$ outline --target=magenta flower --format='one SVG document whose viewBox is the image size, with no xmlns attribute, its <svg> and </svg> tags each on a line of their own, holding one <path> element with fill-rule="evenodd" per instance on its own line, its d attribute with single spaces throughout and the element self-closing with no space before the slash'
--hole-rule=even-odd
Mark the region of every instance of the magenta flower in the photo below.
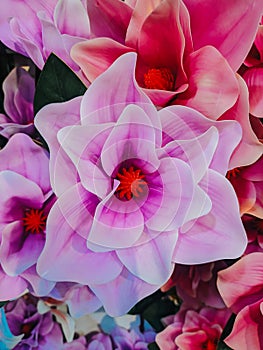
<svg viewBox="0 0 263 350">
<path fill-rule="evenodd" d="M 173 262 L 193 264 L 240 256 L 246 245 L 246 236 L 239 216 L 237 199 L 231 186 L 224 176 L 227 170 L 231 154 L 239 142 L 241 129 L 237 122 L 231 121 L 213 122 L 194 110 L 181 106 L 173 106 L 157 111 L 151 102 L 136 84 L 134 76 L 136 57 L 134 53 L 129 53 L 120 58 L 92 84 L 83 97 L 79 97 L 67 102 L 45 106 L 36 117 L 36 125 L 48 143 L 50 151 L 50 167 L 52 187 L 58 199 L 49 214 L 47 222 L 47 237 L 44 249 L 38 261 L 38 271 L 43 277 L 55 281 L 70 281 L 88 285 L 102 302 L 108 313 L 116 315 L 127 312 L 137 301 L 156 290 L 167 281 L 173 270 Z"/>
<path fill-rule="evenodd" d="M 0 201 L 1 212 L 0 221 L 1 232 L 0 247 L 0 258 L 2 270 L 9 276 L 1 279 L 8 284 L 2 283 L 2 289 L 4 294 L 13 294 L 13 290 L 8 288 L 13 280 L 8 277 L 18 277 L 19 276 L 29 282 L 29 288 L 32 287 L 34 292 L 41 295 L 45 295 L 54 287 L 54 283 L 43 279 L 36 273 L 35 268 L 37 260 L 43 248 L 45 240 L 45 234 L 46 218 L 54 200 L 50 186 L 48 167 L 48 157 L 46 151 L 36 145 L 26 134 L 17 134 L 12 136 L 8 143 L 0 152 L 0 183 L 2 190 L 2 195 Z M 24 286 L 20 278 L 16 283 L 22 286 Z"/>
<path fill-rule="evenodd" d="M 7 114 L 7 116 L 0 114 L 0 134 L 5 137 L 8 138 L 14 134 L 19 132 L 23 132 L 28 134 L 32 134 L 34 130 L 33 121 L 34 117 L 33 108 L 33 104 L 35 88 L 35 83 L 33 78 L 24 69 L 19 67 L 12 70 L 6 78 L 3 83 L 4 101 L 4 108 Z"/>
<path fill-rule="evenodd" d="M 175 316 L 171 316 L 164 319 L 164 323 L 168 326 L 163 331 L 157 334 L 156 341 L 160 349 L 171 350 L 203 350 L 201 349 L 213 350 L 217 350 L 217 344 L 226 323 L 231 314 L 229 310 L 225 309 L 219 310 L 207 307 L 205 307 L 198 311 L 187 308 L 181 309 Z"/>
<path fill-rule="evenodd" d="M 248 240 L 248 245 L 246 249 L 245 254 L 248 254 L 252 252 L 263 252 L 263 219 L 260 219 L 256 217 L 249 215 L 243 215 L 242 217 L 242 221 L 244 225 L 247 234 Z"/>
<path fill-rule="evenodd" d="M 258 252 L 249 254 L 243 257 L 233 265 L 218 273 L 218 288 L 227 306 L 231 308 L 237 315 L 232 331 L 225 341 L 230 347 L 237 348 L 237 347 L 242 350 L 247 350 L 251 349 L 260 350 L 262 346 L 263 339 L 261 330 L 263 326 L 263 316 L 262 309 L 263 305 L 262 290 L 263 292 L 262 263 L 263 253 Z"/>
<path fill-rule="evenodd" d="M 222 261 L 210 263 L 190 266 L 186 265 L 176 264 L 172 275 L 165 285 L 160 289 L 164 292 L 175 286 L 177 295 L 189 306 L 191 305 L 195 309 L 204 305 L 222 309 L 225 305 L 220 295 L 216 286 L 217 272 L 222 269 L 228 266 Z"/>
<path fill-rule="evenodd" d="M 0 16 L 0 39 L 5 45 L 13 50 L 31 58 L 38 68 L 42 69 L 47 58 L 52 51 L 70 66 L 73 70 L 78 70 L 77 66 L 71 59 L 69 53 L 72 46 L 78 42 L 89 38 L 90 34 L 89 20 L 85 6 L 85 1 L 75 0 L 52 0 L 42 1 L 34 0 L 29 2 L 25 0 L 9 0 L 1 2 L 2 8 Z"/>
</svg>

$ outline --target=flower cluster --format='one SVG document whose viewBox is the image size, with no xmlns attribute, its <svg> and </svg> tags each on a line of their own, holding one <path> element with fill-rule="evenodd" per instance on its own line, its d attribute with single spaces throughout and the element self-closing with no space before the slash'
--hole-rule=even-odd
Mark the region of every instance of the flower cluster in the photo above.
<svg viewBox="0 0 263 350">
<path fill-rule="evenodd" d="M 2 93 L 0 100 L 0 301 L 7 302 L 0 313 L 0 345 L 5 349 L 146 349 L 152 342 L 162 350 L 219 349 L 222 344 L 241 350 L 260 350 L 263 340 L 259 330 L 263 325 L 262 307 L 263 293 L 262 285 L 263 175 L 262 141 L 263 93 L 262 73 L 263 51 L 263 4 L 261 0 L 220 1 L 217 5 L 211 0 L 40 0 L 3 0 L 0 16 L 1 74 Z M 140 322 L 125 328 L 121 324 L 103 328 L 108 316 L 119 317 L 128 313 L 140 315 Z M 89 314 L 97 315 L 101 307 L 109 315 L 96 323 L 96 328 L 82 326 L 91 323 Z M 233 325 L 233 313 L 237 315 Z"/>
</svg>

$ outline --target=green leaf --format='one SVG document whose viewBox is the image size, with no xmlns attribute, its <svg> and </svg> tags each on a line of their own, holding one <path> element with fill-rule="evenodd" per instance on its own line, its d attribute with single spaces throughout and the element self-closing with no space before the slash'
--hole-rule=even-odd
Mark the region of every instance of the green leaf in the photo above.
<svg viewBox="0 0 263 350">
<path fill-rule="evenodd" d="M 229 319 L 222 333 L 218 343 L 217 345 L 217 349 L 215 350 L 232 350 L 232 348 L 228 347 L 224 342 L 223 340 L 231 333 L 236 316 L 235 314 L 232 314 Z"/>
<path fill-rule="evenodd" d="M 149 343 L 148 348 L 150 350 L 160 350 L 160 349 L 156 343 L 155 342 L 150 344 Z"/>
<path fill-rule="evenodd" d="M 217 346 L 217 349 L 215 350 L 233 350 L 233 349 L 229 347 L 222 341 L 220 341 Z"/>
<path fill-rule="evenodd" d="M 55 55 L 51 54 L 47 60 L 45 65 L 39 77 L 36 89 L 34 101 L 34 112 L 35 114 L 44 106 L 51 103 L 60 102 L 64 102 L 69 100 L 73 98 L 84 94 L 87 88 L 85 86 L 73 71 L 62 61 Z"/>
</svg>

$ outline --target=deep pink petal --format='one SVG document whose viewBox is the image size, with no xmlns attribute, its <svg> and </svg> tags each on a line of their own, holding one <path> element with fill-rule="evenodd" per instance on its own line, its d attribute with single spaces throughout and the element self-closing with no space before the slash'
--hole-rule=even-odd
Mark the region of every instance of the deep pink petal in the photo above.
<svg viewBox="0 0 263 350">
<path fill-rule="evenodd" d="M 37 268 L 38 273 L 45 278 L 55 281 L 69 281 L 83 284 L 96 283 L 104 283 L 116 278 L 122 270 L 122 266 L 115 255 L 115 253 L 94 253 L 86 248 L 86 240 L 76 233 L 74 231 L 61 211 L 59 203 L 55 203 L 50 212 L 47 223 L 46 236 L 46 243 L 43 251 L 38 261 Z M 98 269 L 98 266 L 103 266 L 103 269 Z"/>
<path fill-rule="evenodd" d="M 207 45 L 213 45 L 223 54 L 235 71 L 240 67 L 248 53 L 255 37 L 259 22 L 262 15 L 263 5 L 261 1 L 255 0 L 243 0 L 231 3 L 227 0 L 223 0 L 216 3 L 212 0 L 200 0 L 196 1 L 188 0 L 184 0 L 190 14 L 193 40 L 195 50 Z"/>
<path fill-rule="evenodd" d="M 230 168 L 246 165 L 250 164 L 254 162 L 262 155 L 263 149 L 263 145 L 259 141 L 252 128 L 249 117 L 248 90 L 244 81 L 239 75 L 237 75 L 240 91 L 238 99 L 234 106 L 221 116 L 219 120 L 235 120 L 239 122 L 242 128 L 242 139 L 233 153 L 230 160 Z M 260 130 L 259 125 L 256 130 Z"/>
<path fill-rule="evenodd" d="M 173 270 L 173 265 L 171 262 L 173 252 L 177 239 L 177 232 L 162 233 L 154 239 L 144 244 L 143 244 L 125 249 L 121 249 L 117 251 L 117 255 L 126 268 L 134 275 L 146 282 L 152 284 L 162 285 L 163 283 L 167 281 Z"/>
<path fill-rule="evenodd" d="M 221 175 L 209 169 L 208 176 L 202 182 L 202 188 L 209 193 L 212 203 L 212 209 L 209 214 L 195 220 L 186 224 L 180 230 L 177 244 L 174 252 L 173 261 L 178 263 L 187 264 L 199 264 L 217 260 L 223 257 L 227 259 L 239 257 L 243 252 L 246 246 L 247 242 L 246 234 L 240 219 L 239 208 L 236 196 L 232 187 L 228 181 Z"/>
<path fill-rule="evenodd" d="M 113 1 L 109 0 L 98 0 L 94 1 L 88 1 L 87 3 L 88 15 L 89 13 L 92 34 L 96 37 L 109 37 L 121 43 L 124 43 L 126 32 L 131 16 L 132 12 L 132 8 L 122 1 L 120 0 Z"/>
<path fill-rule="evenodd" d="M 239 200 L 240 210 L 241 215 L 242 215 L 249 212 L 255 204 L 256 200 L 256 193 L 255 186 L 252 181 L 248 181 L 239 176 L 236 178 L 231 179 L 231 183 L 233 186 L 235 190 L 238 200 Z"/>
<path fill-rule="evenodd" d="M 38 112 L 35 118 L 35 124 L 49 146 L 50 154 L 50 179 L 52 187 L 56 195 L 61 194 L 75 183 L 77 174 L 76 173 L 76 169 L 66 154 L 61 147 L 57 139 L 57 134 L 60 129 L 68 125 L 79 125 L 80 121 L 79 113 L 81 97 L 77 97 L 69 101 L 62 103 L 51 104 L 44 107 Z"/>
<path fill-rule="evenodd" d="M 234 72 L 233 72 L 225 58 L 212 46 L 206 46 L 194 52 L 190 55 L 185 63 L 185 67 L 188 78 L 189 88 L 178 96 L 174 103 L 188 106 L 196 109 L 203 114 L 212 119 L 216 119 L 222 115 L 227 110 L 234 105 L 238 97 L 239 91 L 238 83 Z"/>
<path fill-rule="evenodd" d="M 89 286 L 102 302 L 105 309 L 108 314 L 112 316 L 118 316 L 122 315 L 126 313 L 139 301 L 145 297 L 151 294 L 158 289 L 158 286 L 149 284 L 134 276 L 126 269 L 124 268 L 121 274 L 117 278 L 106 284 L 94 285 Z"/>
<path fill-rule="evenodd" d="M 257 182 L 259 183 L 254 183 L 256 194 L 256 201 L 252 208 L 248 211 L 248 213 L 257 217 L 263 219 L 263 182 Z"/>
<path fill-rule="evenodd" d="M 249 92 L 249 97 L 250 113 L 255 116 L 258 117 L 262 118 L 263 116 L 263 85 L 262 81 L 263 77 L 263 68 L 261 67 L 254 67 L 256 68 L 251 68 L 247 70 L 243 76 L 243 77 L 247 84 Z"/>
</svg>

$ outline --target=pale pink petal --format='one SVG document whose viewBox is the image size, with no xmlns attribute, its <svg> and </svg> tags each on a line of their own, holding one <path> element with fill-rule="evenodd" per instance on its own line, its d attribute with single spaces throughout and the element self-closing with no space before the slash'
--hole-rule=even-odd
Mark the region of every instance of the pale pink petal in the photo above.
<svg viewBox="0 0 263 350">
<path fill-rule="evenodd" d="M 86 240 L 74 232 L 64 216 L 60 209 L 59 203 L 55 203 L 49 214 L 46 231 L 46 243 L 43 251 L 38 261 L 37 268 L 38 273 L 45 278 L 56 281 L 69 281 L 83 284 L 98 283 L 104 283 L 116 278 L 122 270 L 122 266 L 116 257 L 114 252 L 110 253 L 94 253 L 86 248 Z M 98 269 L 98 266 L 103 266 L 103 269 Z"/>
<path fill-rule="evenodd" d="M 221 175 L 209 169 L 208 175 L 202 182 L 202 188 L 206 190 L 212 201 L 212 209 L 209 214 L 195 220 L 184 225 L 180 230 L 177 244 L 174 252 L 173 261 L 178 263 L 187 264 L 198 264 L 213 261 L 224 258 L 229 259 L 239 257 L 245 250 L 247 242 L 246 234 L 240 219 L 238 202 L 233 189 L 229 182 Z M 197 245 L 200 249 L 196 249 Z"/>
<path fill-rule="evenodd" d="M 54 287 L 56 282 L 50 281 L 40 277 L 36 271 L 36 266 L 34 265 L 28 269 L 24 272 L 23 272 L 21 276 L 27 281 L 30 283 L 29 286 L 29 290 L 38 296 L 45 296 L 49 294 Z"/>
<path fill-rule="evenodd" d="M 126 268 L 133 274 L 144 281 L 151 284 L 162 285 L 170 276 L 173 270 L 173 265 L 171 262 L 173 252 L 177 239 L 177 232 L 171 232 L 169 233 L 161 233 L 154 239 L 144 244 L 143 244 L 125 249 L 121 249 L 117 251 L 117 255 Z"/>
<path fill-rule="evenodd" d="M 0 300 L 2 301 L 6 301 L 12 299 L 14 299 L 18 297 L 26 291 L 27 287 L 27 282 L 22 278 L 18 276 L 12 277 L 14 276 L 10 276 L 5 273 L 4 272 L 0 266 L 0 282 L 1 286 L 0 291 Z"/>
<path fill-rule="evenodd" d="M 57 195 L 61 194 L 72 185 L 75 184 L 77 174 L 75 167 L 67 155 L 61 147 L 57 139 L 57 132 L 66 125 L 79 125 L 80 121 L 79 113 L 81 97 L 77 97 L 69 101 L 63 103 L 51 104 L 44 107 L 38 112 L 35 118 L 35 125 L 45 139 L 50 149 L 50 179 L 53 190 Z"/>
</svg>

